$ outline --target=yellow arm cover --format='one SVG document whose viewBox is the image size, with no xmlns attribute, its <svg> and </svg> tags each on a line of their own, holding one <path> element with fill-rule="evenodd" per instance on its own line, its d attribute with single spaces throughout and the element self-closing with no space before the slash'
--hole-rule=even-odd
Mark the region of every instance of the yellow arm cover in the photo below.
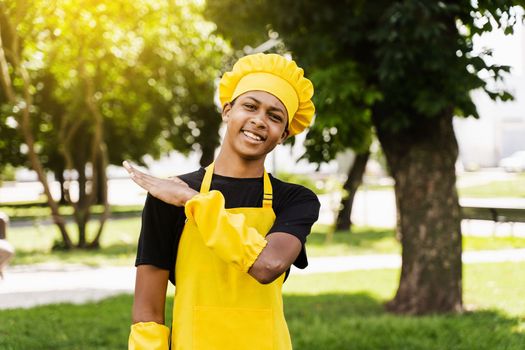
<svg viewBox="0 0 525 350">
<path fill-rule="evenodd" d="M 248 227 L 245 223 L 245 216 L 242 214 L 236 214 L 227 212 L 224 206 L 225 202 L 223 195 L 217 191 L 211 191 L 208 193 L 199 194 L 186 203 L 185 208 L 186 215 L 189 220 L 194 220 L 201 235 L 206 245 L 216 253 L 218 257 L 227 262 L 232 264 L 242 271 L 247 272 L 253 264 L 268 242 L 263 237 L 254 227 Z"/>
<path fill-rule="evenodd" d="M 131 327 L 131 331 L 128 342 L 128 350 L 169 350 L 169 337 L 170 331 L 168 327 L 154 322 L 140 322 L 132 325 Z"/>
</svg>

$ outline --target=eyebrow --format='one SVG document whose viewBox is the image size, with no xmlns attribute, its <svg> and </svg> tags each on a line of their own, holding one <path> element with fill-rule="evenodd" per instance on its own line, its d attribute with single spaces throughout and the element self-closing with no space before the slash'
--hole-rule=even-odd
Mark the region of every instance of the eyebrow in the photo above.
<svg viewBox="0 0 525 350">
<path fill-rule="evenodd" d="M 282 113 L 284 114 L 282 115 L 286 115 L 283 110 L 279 107 L 273 106 L 271 106 L 267 109 L 270 111 L 278 111 Z M 251 96 L 246 96 L 246 98 L 252 99 L 254 101 L 259 104 L 262 104 L 262 102 Z"/>
</svg>

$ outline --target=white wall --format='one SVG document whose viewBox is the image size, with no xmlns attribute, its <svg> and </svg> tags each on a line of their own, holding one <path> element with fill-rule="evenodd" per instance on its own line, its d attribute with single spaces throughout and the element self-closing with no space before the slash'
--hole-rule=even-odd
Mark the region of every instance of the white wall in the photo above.
<svg viewBox="0 0 525 350">
<path fill-rule="evenodd" d="M 496 166 L 500 159 L 518 150 L 525 150 L 525 27 L 519 19 L 515 26 L 513 35 L 506 35 L 500 30 L 485 34 L 480 37 L 475 38 L 474 45 L 475 50 L 480 51 L 485 48 L 493 48 L 493 58 L 490 62 L 512 66 L 511 71 L 500 85 L 504 87 L 514 95 L 514 101 L 507 102 L 493 101 L 481 90 L 472 92 L 473 99 L 481 119 L 465 118 L 455 118 L 454 125 L 460 149 L 460 159 L 465 167 L 474 167 L 478 166 L 485 167 Z M 522 16 L 524 10 L 519 10 Z"/>
</svg>

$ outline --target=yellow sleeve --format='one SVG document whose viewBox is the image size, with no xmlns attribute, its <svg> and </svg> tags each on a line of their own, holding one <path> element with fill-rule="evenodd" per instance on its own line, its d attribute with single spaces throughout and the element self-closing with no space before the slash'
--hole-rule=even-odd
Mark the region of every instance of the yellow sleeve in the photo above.
<svg viewBox="0 0 525 350">
<path fill-rule="evenodd" d="M 140 322 L 132 325 L 128 343 L 128 350 L 169 350 L 169 337 L 170 331 L 168 327 L 154 322 Z"/>
<path fill-rule="evenodd" d="M 248 227 L 245 222 L 245 216 L 241 214 L 228 213 L 224 207 L 225 201 L 223 195 L 217 191 L 210 191 L 209 193 L 199 194 L 186 203 L 185 210 L 188 220 L 194 220 L 201 235 L 206 245 L 211 249 L 223 260 L 234 265 L 242 271 L 247 272 L 253 264 L 268 242 L 263 237 L 254 227 Z"/>
</svg>

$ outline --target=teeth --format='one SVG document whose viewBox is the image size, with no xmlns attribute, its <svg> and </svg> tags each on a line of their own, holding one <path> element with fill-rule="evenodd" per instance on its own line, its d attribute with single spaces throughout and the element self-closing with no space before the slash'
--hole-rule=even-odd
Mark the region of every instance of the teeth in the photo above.
<svg viewBox="0 0 525 350">
<path fill-rule="evenodd" d="M 248 137 L 257 141 L 261 141 L 262 139 L 262 138 L 248 131 L 243 131 L 244 134 Z"/>
</svg>

